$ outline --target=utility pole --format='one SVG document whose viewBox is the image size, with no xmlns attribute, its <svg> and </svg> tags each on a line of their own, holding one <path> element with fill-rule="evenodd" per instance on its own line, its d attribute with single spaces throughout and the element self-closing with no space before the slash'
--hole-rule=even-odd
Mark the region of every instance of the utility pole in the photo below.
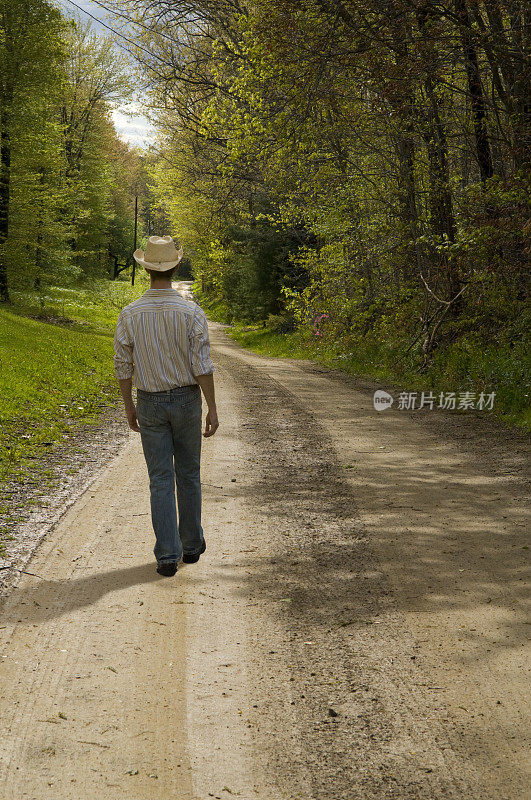
<svg viewBox="0 0 531 800">
<path fill-rule="evenodd" d="M 134 234 L 134 240 L 133 253 L 137 248 L 137 232 L 138 210 L 138 195 L 135 195 L 135 211 Z M 136 262 L 133 256 L 132 275 L 132 286 L 134 286 L 135 278 L 135 272 Z"/>
</svg>

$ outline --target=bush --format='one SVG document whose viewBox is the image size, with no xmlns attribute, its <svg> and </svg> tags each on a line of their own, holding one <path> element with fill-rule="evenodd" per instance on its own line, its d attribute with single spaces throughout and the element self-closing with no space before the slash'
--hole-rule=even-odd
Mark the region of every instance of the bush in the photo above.
<svg viewBox="0 0 531 800">
<path fill-rule="evenodd" d="M 296 327 L 295 318 L 289 313 L 285 313 L 283 314 L 269 314 L 266 322 L 266 326 L 271 332 L 278 333 L 290 333 L 294 331 Z"/>
</svg>

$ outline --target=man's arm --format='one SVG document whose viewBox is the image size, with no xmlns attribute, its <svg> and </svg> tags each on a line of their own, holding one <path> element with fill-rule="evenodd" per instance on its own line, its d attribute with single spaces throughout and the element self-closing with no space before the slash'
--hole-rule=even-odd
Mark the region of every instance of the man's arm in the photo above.
<svg viewBox="0 0 531 800">
<path fill-rule="evenodd" d="M 210 345 L 208 331 L 208 325 L 205 313 L 200 307 L 196 306 L 192 323 L 192 329 L 190 335 L 190 345 L 191 369 L 195 379 L 202 389 L 208 408 L 204 437 L 213 436 L 219 426 L 215 400 L 214 380 L 213 376 L 214 366 L 210 357 Z"/>
<path fill-rule="evenodd" d="M 136 415 L 136 409 L 132 397 L 132 378 L 134 370 L 133 359 L 133 345 L 127 330 L 127 326 L 124 319 L 124 312 L 122 311 L 119 316 L 114 336 L 114 360 L 115 374 L 120 386 L 129 427 L 136 432 L 140 432 Z"/>
<path fill-rule="evenodd" d="M 219 426 L 215 398 L 214 378 L 212 373 L 193 376 L 201 388 L 207 404 L 208 410 L 206 417 L 205 431 L 203 435 L 207 437 L 211 436 L 215 433 Z"/>
<path fill-rule="evenodd" d="M 132 378 L 125 379 L 119 379 L 119 383 L 121 392 L 125 407 L 126 414 L 129 426 L 133 431 L 140 432 L 140 428 L 137 420 L 136 409 L 132 397 Z"/>
</svg>

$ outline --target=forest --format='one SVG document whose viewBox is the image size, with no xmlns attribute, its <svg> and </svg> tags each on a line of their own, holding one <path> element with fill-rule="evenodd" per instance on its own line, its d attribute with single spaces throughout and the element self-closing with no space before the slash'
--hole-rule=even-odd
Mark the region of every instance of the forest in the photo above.
<svg viewBox="0 0 531 800">
<path fill-rule="evenodd" d="M 529 6 L 520 0 L 253 0 L 171 0 L 94 0 L 94 6 L 112 11 L 114 32 L 95 33 L 89 20 L 75 20 L 46 0 L 2 0 L 0 7 L 0 309 L 69 317 L 63 297 L 86 291 L 94 304 L 130 297 L 135 196 L 139 203 L 138 240 L 167 231 L 183 242 L 197 300 L 212 318 L 231 324 L 239 341 L 279 354 L 299 353 L 354 373 L 411 387 L 496 392 L 496 410 L 510 421 L 525 422 L 529 388 L 527 355 L 529 228 Z M 144 150 L 123 143 L 112 124 L 112 108 L 135 94 L 157 129 L 156 145 Z"/>
</svg>

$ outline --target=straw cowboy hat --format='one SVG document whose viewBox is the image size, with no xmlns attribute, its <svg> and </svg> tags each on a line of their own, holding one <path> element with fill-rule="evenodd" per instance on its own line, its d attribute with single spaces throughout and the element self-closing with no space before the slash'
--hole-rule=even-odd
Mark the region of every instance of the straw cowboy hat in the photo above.
<svg viewBox="0 0 531 800">
<path fill-rule="evenodd" d="M 138 248 L 133 254 L 136 261 L 141 265 L 146 268 L 162 272 L 170 269 L 178 264 L 181 260 L 183 256 L 183 247 L 177 250 L 173 239 L 170 235 L 161 237 L 157 236 L 149 236 L 145 252 Z"/>
</svg>

